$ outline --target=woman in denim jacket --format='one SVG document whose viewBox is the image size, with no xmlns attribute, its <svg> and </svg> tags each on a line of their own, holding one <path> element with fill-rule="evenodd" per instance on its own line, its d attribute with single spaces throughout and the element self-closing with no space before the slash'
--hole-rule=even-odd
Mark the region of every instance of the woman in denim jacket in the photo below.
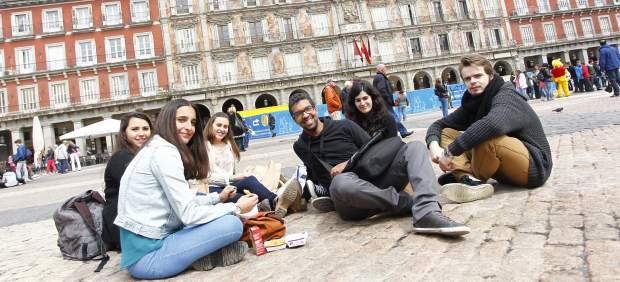
<svg viewBox="0 0 620 282">
<path fill-rule="evenodd" d="M 243 231 L 242 223 L 236 215 L 250 211 L 257 203 L 257 196 L 244 196 L 235 203 L 224 203 L 234 191 L 234 187 L 228 187 L 218 194 L 198 195 L 190 191 L 187 179 L 201 179 L 207 177 L 209 170 L 208 158 L 202 134 L 196 134 L 197 114 L 196 108 L 188 101 L 180 99 L 169 102 L 161 111 L 155 126 L 156 135 L 139 151 L 127 168 L 121 180 L 118 207 L 118 215 L 114 223 L 120 227 L 120 237 L 122 252 L 121 267 L 128 269 L 131 276 L 140 279 L 160 279 L 174 276 L 191 266 L 198 270 L 209 270 L 216 266 L 225 266 L 241 261 L 247 250 L 247 244 L 238 241 Z"/>
</svg>

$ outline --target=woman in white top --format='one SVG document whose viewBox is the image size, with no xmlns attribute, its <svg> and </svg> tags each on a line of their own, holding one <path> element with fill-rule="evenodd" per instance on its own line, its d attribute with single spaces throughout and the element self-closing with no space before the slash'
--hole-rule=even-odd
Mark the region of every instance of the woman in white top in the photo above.
<svg viewBox="0 0 620 282">
<path fill-rule="evenodd" d="M 244 174 L 237 174 L 237 168 L 240 157 L 239 150 L 236 144 L 231 130 L 229 130 L 229 120 L 227 114 L 221 112 L 213 115 L 210 119 L 204 131 L 209 159 L 210 170 L 207 179 L 211 192 L 219 192 L 228 184 L 237 187 L 236 195 L 231 196 L 228 201 L 235 202 L 243 195 L 243 191 L 247 190 L 258 196 L 260 202 L 259 208 L 264 211 L 275 210 L 276 214 L 282 217 L 286 215 L 288 207 L 300 196 L 300 190 L 294 185 L 287 185 L 278 191 L 277 195 L 272 192 L 257 180 L 255 176 Z"/>
</svg>

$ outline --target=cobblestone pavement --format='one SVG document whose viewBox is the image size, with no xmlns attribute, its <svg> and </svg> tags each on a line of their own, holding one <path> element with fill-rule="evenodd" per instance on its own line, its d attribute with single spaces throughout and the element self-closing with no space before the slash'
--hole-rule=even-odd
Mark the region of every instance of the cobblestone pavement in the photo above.
<svg viewBox="0 0 620 282">
<path fill-rule="evenodd" d="M 411 219 L 378 217 L 358 222 L 344 222 L 333 213 L 320 214 L 312 210 L 287 216 L 288 232 L 310 232 L 309 244 L 299 249 L 288 249 L 257 257 L 248 253 L 242 263 L 226 268 L 217 268 L 209 272 L 188 271 L 174 279 L 179 281 L 194 280 L 223 281 L 263 280 L 272 281 L 428 281 L 533 281 L 620 281 L 620 204 L 620 185 L 617 160 L 620 155 L 620 100 L 600 92 L 547 102 L 531 102 L 544 123 L 551 144 L 555 166 L 547 185 L 534 190 L 496 185 L 496 193 L 493 197 L 472 203 L 458 204 L 444 203 L 444 210 L 451 218 L 468 223 L 473 232 L 461 239 L 450 239 L 412 234 Z M 118 281 L 131 279 L 126 272 L 118 269 L 119 255 L 112 252 L 112 258 L 101 273 L 93 274 L 96 262 L 85 263 L 62 260 L 55 243 L 57 235 L 52 219 L 48 219 L 0 227 L 0 236 L 3 242 L 0 252 L 0 281 L 70 280 L 93 281 Z M 293 137 L 288 136 L 274 140 L 256 141 L 243 157 L 244 165 L 268 158 L 280 161 L 289 168 L 298 162 L 290 150 Z M 39 183 L 33 183 L 30 191 L 0 191 L 0 202 L 19 206 L 21 193 L 32 196 L 49 193 L 57 195 L 66 190 L 61 184 L 49 185 L 42 178 Z M 423 128 L 436 118 L 438 113 L 410 116 L 409 127 Z M 96 173 L 82 172 L 81 180 L 92 181 Z M 52 205 L 55 200 L 38 199 L 42 206 Z M 419 130 L 410 140 L 423 138 L 425 131 Z M 0 207 L 0 215 L 18 211 Z M 565 107 L 561 113 L 551 112 L 556 107 Z M 35 209 L 37 205 L 23 204 L 23 208 Z"/>
</svg>

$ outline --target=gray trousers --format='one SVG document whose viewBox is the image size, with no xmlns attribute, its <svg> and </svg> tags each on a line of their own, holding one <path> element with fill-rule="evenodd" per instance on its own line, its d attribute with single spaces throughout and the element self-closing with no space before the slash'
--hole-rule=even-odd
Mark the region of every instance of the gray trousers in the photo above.
<svg viewBox="0 0 620 282">
<path fill-rule="evenodd" d="M 368 181 L 360 178 L 353 172 L 342 173 L 333 178 L 329 190 L 337 212 L 344 220 L 360 220 L 382 212 L 402 213 L 404 209 L 411 209 L 414 223 L 432 211 L 442 211 L 437 196 L 438 185 L 436 177 L 432 167 L 426 146 L 421 141 L 414 141 L 406 144 L 402 147 L 393 161 L 382 177 L 376 180 Z M 413 196 L 403 191 L 407 183 L 411 183 L 415 192 Z"/>
<path fill-rule="evenodd" d="M 28 170 L 26 161 L 18 161 L 16 165 L 16 177 L 19 179 L 26 179 L 28 176 Z"/>
</svg>

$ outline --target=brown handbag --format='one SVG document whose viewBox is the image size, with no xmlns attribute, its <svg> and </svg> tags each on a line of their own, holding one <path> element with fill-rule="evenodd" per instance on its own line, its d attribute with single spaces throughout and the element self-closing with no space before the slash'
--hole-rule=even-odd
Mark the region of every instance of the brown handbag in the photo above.
<svg viewBox="0 0 620 282">
<path fill-rule="evenodd" d="M 257 216 L 254 218 L 249 219 L 244 222 L 244 229 L 243 234 L 240 241 L 245 241 L 249 243 L 251 240 L 249 236 L 249 228 L 253 226 L 259 227 L 263 240 L 266 241 L 270 240 L 284 237 L 286 232 L 286 228 L 284 224 L 284 220 L 278 216 L 276 216 L 274 212 L 259 212 Z"/>
</svg>

